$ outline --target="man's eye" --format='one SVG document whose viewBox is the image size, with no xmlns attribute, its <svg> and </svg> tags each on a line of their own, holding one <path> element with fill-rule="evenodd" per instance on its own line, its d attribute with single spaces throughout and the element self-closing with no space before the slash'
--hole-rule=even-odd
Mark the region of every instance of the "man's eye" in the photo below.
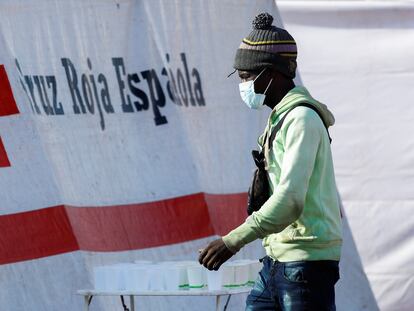
<svg viewBox="0 0 414 311">
<path fill-rule="evenodd" d="M 244 80 L 248 80 L 251 79 L 251 75 L 247 74 L 243 74 L 245 75 L 241 75 L 240 78 L 240 79 Z"/>
</svg>

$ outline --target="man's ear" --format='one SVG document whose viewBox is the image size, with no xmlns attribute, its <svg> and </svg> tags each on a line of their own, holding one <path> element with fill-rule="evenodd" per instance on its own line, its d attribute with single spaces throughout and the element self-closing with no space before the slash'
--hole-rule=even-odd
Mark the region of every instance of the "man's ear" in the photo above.
<svg viewBox="0 0 414 311">
<path fill-rule="evenodd" d="M 277 79 L 279 74 L 273 67 L 270 67 L 268 70 L 269 73 L 268 73 L 273 79 Z"/>
</svg>

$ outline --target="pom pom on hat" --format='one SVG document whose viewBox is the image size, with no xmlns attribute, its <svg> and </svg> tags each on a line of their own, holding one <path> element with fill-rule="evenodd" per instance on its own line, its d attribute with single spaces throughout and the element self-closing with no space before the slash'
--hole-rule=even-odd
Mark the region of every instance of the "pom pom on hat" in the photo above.
<svg viewBox="0 0 414 311">
<path fill-rule="evenodd" d="M 273 18 L 269 13 L 265 12 L 260 14 L 255 17 L 252 23 L 253 27 L 253 29 L 269 29 L 272 27 L 273 19 Z"/>
</svg>

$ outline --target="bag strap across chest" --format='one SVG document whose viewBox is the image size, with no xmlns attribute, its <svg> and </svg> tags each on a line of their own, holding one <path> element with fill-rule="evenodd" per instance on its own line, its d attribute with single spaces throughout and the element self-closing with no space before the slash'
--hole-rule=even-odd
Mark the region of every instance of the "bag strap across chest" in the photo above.
<svg viewBox="0 0 414 311">
<path fill-rule="evenodd" d="M 320 112 L 313 105 L 306 103 L 302 103 L 295 106 L 288 110 L 276 125 L 272 130 L 269 138 L 267 136 L 267 132 L 264 139 L 264 147 L 267 144 L 268 151 L 272 149 L 273 142 L 277 133 L 281 128 L 285 119 L 290 112 L 297 107 L 301 106 L 309 108 L 316 112 L 321 119 L 327 131 L 330 142 L 332 142 L 332 140 L 329 134 L 328 128 L 324 121 L 324 120 Z"/>
</svg>

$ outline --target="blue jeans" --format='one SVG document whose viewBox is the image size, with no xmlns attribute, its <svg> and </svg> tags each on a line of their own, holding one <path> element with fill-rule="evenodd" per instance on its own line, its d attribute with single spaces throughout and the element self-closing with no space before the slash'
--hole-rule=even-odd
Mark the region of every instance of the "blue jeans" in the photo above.
<svg viewBox="0 0 414 311">
<path fill-rule="evenodd" d="M 260 272 L 253 288 L 247 298 L 245 311 L 305 311 L 336 311 L 334 286 L 339 278 L 339 271 L 338 262 L 329 260 L 321 261 L 305 261 L 287 262 L 285 263 L 274 261 L 268 256 L 263 259 L 263 268 Z"/>
</svg>

